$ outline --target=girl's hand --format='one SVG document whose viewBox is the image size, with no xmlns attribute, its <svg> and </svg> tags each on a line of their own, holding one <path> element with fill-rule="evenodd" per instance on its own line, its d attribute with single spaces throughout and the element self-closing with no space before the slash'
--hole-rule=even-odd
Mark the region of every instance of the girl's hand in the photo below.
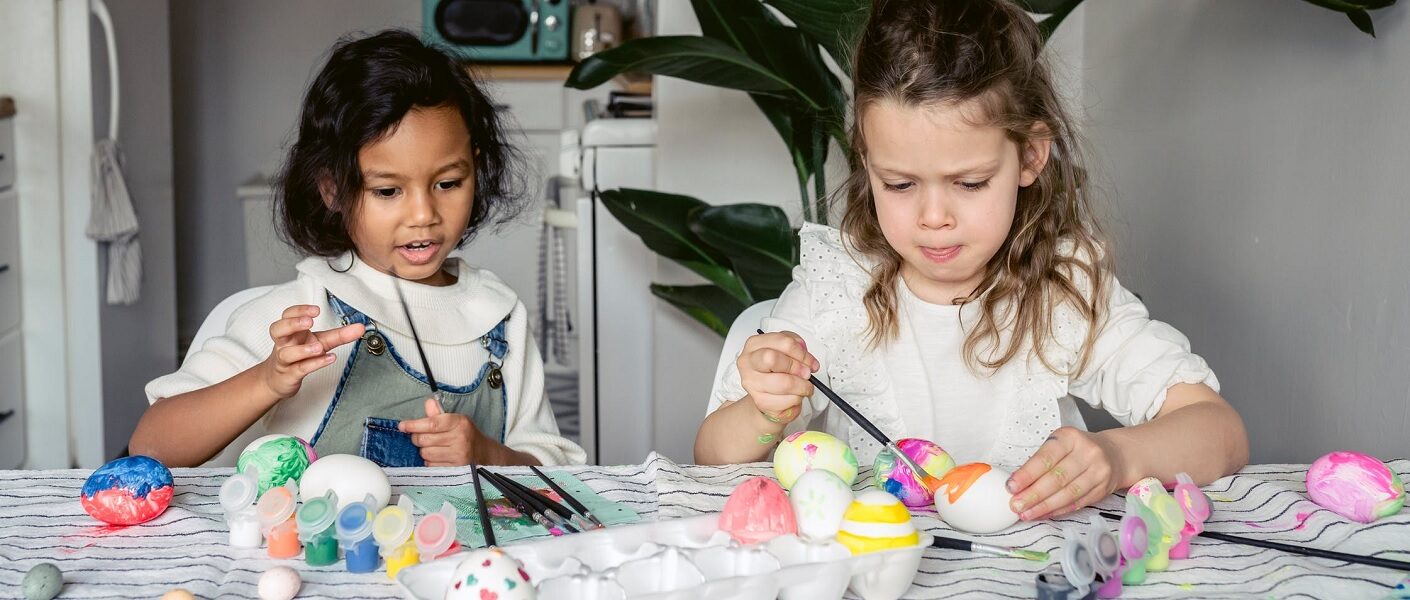
<svg viewBox="0 0 1410 600">
<path fill-rule="evenodd" d="M 752 336 L 747 341 L 737 361 L 743 387 L 757 407 L 772 421 L 787 422 L 798 416 L 798 409 L 804 398 L 814 394 L 814 388 L 808 379 L 819 367 L 818 361 L 807 351 L 805 341 L 795 333 L 786 331 Z"/>
<path fill-rule="evenodd" d="M 299 391 L 303 380 L 307 375 L 334 362 L 333 349 L 358 339 L 363 335 L 364 327 L 360 324 L 352 324 L 329 330 L 317 332 L 311 331 L 315 318 L 320 312 L 319 307 L 311 305 L 295 305 L 286 309 L 279 320 L 271 325 L 269 331 L 275 347 L 268 358 L 261 364 L 261 379 L 275 397 L 282 400 L 293 396 Z"/>
<path fill-rule="evenodd" d="M 476 449 L 484 445 L 483 437 L 468 416 L 456 413 L 445 413 L 435 398 L 428 398 L 425 402 L 426 418 L 402 421 L 399 426 L 400 430 L 411 434 L 412 443 L 420 448 L 420 454 L 427 466 L 460 466 L 480 462 L 474 459 Z"/>
<path fill-rule="evenodd" d="M 1121 486 L 1119 454 L 1108 440 L 1099 434 L 1085 432 L 1072 427 L 1061 427 L 1055 431 L 1027 463 L 1011 476 L 1007 484 L 1008 489 L 1014 496 L 1010 508 L 1025 521 L 1064 515 L 1101 500 Z"/>
</svg>

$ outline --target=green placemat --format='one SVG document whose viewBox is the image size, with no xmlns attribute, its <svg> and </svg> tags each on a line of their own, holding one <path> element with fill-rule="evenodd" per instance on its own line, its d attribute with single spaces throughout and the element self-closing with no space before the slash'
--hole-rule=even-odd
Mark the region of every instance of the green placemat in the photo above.
<svg viewBox="0 0 1410 600">
<path fill-rule="evenodd" d="M 407 487 L 399 490 L 411 497 L 417 509 L 424 514 L 439 511 L 444 501 L 449 501 L 457 510 L 457 539 L 463 545 L 474 548 L 484 546 L 485 542 L 480 522 L 473 483 L 450 487 Z M 550 536 L 549 532 L 526 515 L 522 515 L 497 489 L 482 478 L 481 484 L 497 544 L 504 545 L 518 540 Z M 622 504 L 604 499 L 567 472 L 546 472 L 553 481 L 585 506 L 598 519 L 607 526 L 637 522 L 641 519 L 632 509 Z M 570 505 L 536 476 L 509 476 L 514 480 L 543 494 L 571 509 Z"/>
</svg>

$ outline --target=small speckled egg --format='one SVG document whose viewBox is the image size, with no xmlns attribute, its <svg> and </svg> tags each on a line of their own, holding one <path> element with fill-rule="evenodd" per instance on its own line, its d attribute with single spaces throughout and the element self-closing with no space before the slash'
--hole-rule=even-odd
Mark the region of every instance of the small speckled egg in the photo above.
<svg viewBox="0 0 1410 600">
<path fill-rule="evenodd" d="M 736 540 L 745 544 L 754 544 L 764 542 L 780 535 L 797 533 L 797 524 L 788 496 L 776 481 L 766 477 L 755 477 L 741 483 L 732 491 L 721 512 L 719 519 L 719 529 L 729 534 Z"/>
<path fill-rule="evenodd" d="M 884 448 L 877 454 L 874 464 L 874 480 L 876 487 L 894 495 L 909 507 L 918 507 L 929 506 L 933 500 L 933 495 L 930 489 L 921 483 L 904 462 L 898 461 L 890 450 Z M 916 438 L 905 438 L 895 442 L 902 452 L 930 475 L 937 478 L 942 477 L 955 466 L 954 460 L 938 445 L 927 440 Z"/>
<path fill-rule="evenodd" d="M 28 571 L 22 581 L 22 586 L 23 597 L 27 600 L 51 600 L 57 596 L 63 587 L 62 573 L 53 563 L 42 563 L 35 566 Z"/>
<path fill-rule="evenodd" d="M 858 471 L 858 464 L 853 451 L 849 445 L 835 437 L 823 432 L 815 431 L 794 432 L 786 437 L 775 450 L 773 457 L 773 467 L 779 483 L 786 489 L 790 489 L 801 474 L 810 470 L 819 469 L 830 471 L 850 486 Z"/>
<path fill-rule="evenodd" d="M 387 505 L 391 494 L 390 483 L 384 471 L 375 463 L 360 456 L 345 454 L 333 454 L 319 458 L 306 469 L 298 485 L 301 499 L 322 498 L 330 488 L 336 492 L 339 511 L 351 503 L 363 500 L 370 495 L 376 501 L 372 509 L 374 513 Z"/>
<path fill-rule="evenodd" d="M 1317 504 L 1347 518 L 1366 524 L 1395 514 L 1402 510 L 1405 500 L 1405 487 L 1397 475 L 1377 458 L 1357 452 L 1337 451 L 1321 457 L 1310 466 L 1306 476 L 1307 495 Z"/>
<path fill-rule="evenodd" d="M 260 577 L 257 590 L 260 600 L 290 600 L 298 594 L 302 583 L 298 572 L 291 568 L 283 566 L 278 566 L 265 571 Z"/>
<path fill-rule="evenodd" d="M 236 467 L 238 472 L 244 473 L 252 467 L 257 469 L 260 496 L 270 488 L 280 486 L 290 479 L 300 484 L 303 473 L 317 458 L 316 452 L 307 442 L 295 436 L 278 434 L 261 436 L 248 444 L 238 457 Z"/>
<path fill-rule="evenodd" d="M 446 589 L 444 600 L 535 600 L 537 596 L 535 588 L 523 566 L 518 560 L 495 547 L 476 550 L 467 554 L 460 560 Z"/>
<path fill-rule="evenodd" d="M 815 541 L 829 540 L 835 537 L 841 525 L 844 514 L 853 501 L 853 493 L 849 486 L 829 471 L 821 470 L 812 470 L 802 474 L 789 492 L 789 501 L 793 508 L 799 535 L 804 538 Z"/>
<path fill-rule="evenodd" d="M 161 600 L 196 600 L 194 594 L 183 588 L 179 588 L 167 592 L 161 596 Z"/>
<path fill-rule="evenodd" d="M 990 533 L 1002 530 L 1017 522 L 1018 516 L 1009 506 L 1012 496 L 1005 487 L 1010 473 L 983 463 L 971 463 L 953 468 L 942 478 L 934 494 L 936 509 L 942 519 L 953 528 L 970 533 Z"/>
<path fill-rule="evenodd" d="M 920 541 L 908 510 L 894 495 L 875 489 L 860 493 L 846 511 L 836 540 L 845 546 L 855 555 L 890 549 L 916 546 Z"/>
</svg>

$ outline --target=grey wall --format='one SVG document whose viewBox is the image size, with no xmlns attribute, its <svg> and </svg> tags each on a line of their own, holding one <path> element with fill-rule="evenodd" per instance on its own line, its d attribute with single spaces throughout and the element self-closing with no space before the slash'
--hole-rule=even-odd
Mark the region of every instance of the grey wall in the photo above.
<svg viewBox="0 0 1410 600">
<path fill-rule="evenodd" d="M 276 171 L 295 126 L 302 94 L 330 47 L 342 34 L 397 26 L 420 30 L 420 3 L 412 0 L 328 0 L 289 2 L 281 0 L 206 0 L 171 3 L 172 94 L 175 138 L 177 251 L 179 332 L 183 341 L 190 339 L 208 312 L 224 297 L 247 286 L 241 206 L 234 193 L 238 185 L 259 174 L 270 175 Z"/>
<path fill-rule="evenodd" d="M 1410 7 L 1403 5 L 1374 13 L 1379 40 L 1360 33 L 1343 16 L 1300 2 L 1277 0 L 1154 2 L 1091 0 L 1085 8 L 1083 81 L 1090 136 L 1117 224 L 1117 258 L 1124 285 L 1142 294 L 1154 315 L 1183 330 L 1220 375 L 1224 396 L 1241 411 L 1250 430 L 1253 462 L 1309 461 L 1332 449 L 1357 449 L 1386 459 L 1410 456 L 1410 324 L 1409 197 L 1403 183 L 1410 118 L 1404 99 L 1410 95 Z"/>
<path fill-rule="evenodd" d="M 120 85 L 119 143 L 125 157 L 124 174 L 139 222 L 143 261 L 141 300 L 130 306 L 101 305 L 104 455 L 109 459 L 125 448 L 132 431 L 147 405 L 143 389 L 148 381 L 171 371 L 176 363 L 176 300 L 173 207 L 172 138 L 168 20 L 168 0 L 126 0 L 108 3 L 116 32 Z M 110 93 L 106 43 L 96 18 L 92 22 L 94 128 L 100 137 L 107 137 Z M 105 263 L 100 261 L 100 278 L 106 278 Z"/>
</svg>

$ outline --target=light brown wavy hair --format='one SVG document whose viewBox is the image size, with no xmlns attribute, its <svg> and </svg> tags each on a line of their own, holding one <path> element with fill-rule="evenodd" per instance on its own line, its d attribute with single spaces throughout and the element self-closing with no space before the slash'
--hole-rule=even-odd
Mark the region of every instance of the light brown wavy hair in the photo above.
<svg viewBox="0 0 1410 600">
<path fill-rule="evenodd" d="M 998 369 L 1030 347 L 1045 367 L 1061 374 L 1043 350 L 1054 336 L 1052 312 L 1063 303 L 1072 306 L 1087 324 L 1086 337 L 1070 375 L 1083 371 L 1090 357 L 1090 348 L 1104 320 L 1110 260 L 1083 181 L 1085 172 L 1078 136 L 1057 93 L 1049 67 L 1042 56 L 1043 40 L 1032 17 L 1005 0 L 876 0 L 853 59 L 854 101 L 849 179 L 839 191 L 847 203 L 840 226 L 853 249 L 878 264 L 863 300 L 869 316 L 868 341 L 873 349 L 895 338 L 898 332 L 896 289 L 903 259 L 886 241 L 879 224 L 865 161 L 866 147 L 861 125 L 867 109 L 879 101 L 892 101 L 906 107 L 957 106 L 974 100 L 981 125 L 1003 128 L 1021 150 L 1033 139 L 1050 139 L 1050 157 L 1034 183 L 1018 190 L 1015 216 L 1007 239 L 987 264 L 980 285 L 966 297 L 954 299 L 957 304 L 980 303 L 979 318 L 968 331 L 963 348 L 967 366 Z M 1059 251 L 1064 240 L 1076 245 L 1073 251 Z"/>
</svg>

